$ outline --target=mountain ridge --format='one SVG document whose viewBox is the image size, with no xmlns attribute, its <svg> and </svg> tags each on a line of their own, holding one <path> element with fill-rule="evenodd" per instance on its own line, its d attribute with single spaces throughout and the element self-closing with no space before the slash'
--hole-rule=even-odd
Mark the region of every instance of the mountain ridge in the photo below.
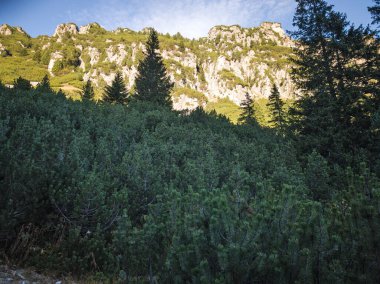
<svg viewBox="0 0 380 284">
<path fill-rule="evenodd" d="M 259 27 L 245 28 L 235 25 L 229 26 L 221 25 L 212 27 L 206 37 L 191 40 L 178 33 L 174 35 L 160 34 L 160 51 L 168 70 L 169 75 L 175 84 L 173 92 L 173 101 L 176 109 L 192 109 L 222 100 L 228 100 L 237 107 L 248 92 L 256 98 L 268 98 L 273 83 L 278 85 L 283 98 L 292 98 L 297 92 L 290 78 L 290 69 L 292 65 L 290 58 L 294 43 L 282 28 L 280 23 L 263 22 Z M 96 22 L 79 27 L 74 23 L 64 23 L 57 26 L 52 36 L 39 36 L 32 38 L 21 27 L 14 27 L 4 24 L 0 26 L 0 60 L 11 65 L 18 65 L 19 69 L 11 66 L 10 71 L 0 70 L 0 79 L 8 83 L 13 79 L 26 73 L 26 78 L 32 81 L 39 81 L 33 73 L 48 73 L 51 77 L 52 85 L 57 88 L 70 85 L 79 89 L 85 80 L 91 79 L 96 87 L 98 99 L 100 98 L 102 88 L 111 82 L 117 69 L 122 72 L 128 88 L 132 90 L 137 72 L 138 61 L 143 58 L 144 45 L 149 27 L 137 32 L 123 27 L 108 31 Z M 20 71 L 34 64 L 32 74 Z"/>
</svg>

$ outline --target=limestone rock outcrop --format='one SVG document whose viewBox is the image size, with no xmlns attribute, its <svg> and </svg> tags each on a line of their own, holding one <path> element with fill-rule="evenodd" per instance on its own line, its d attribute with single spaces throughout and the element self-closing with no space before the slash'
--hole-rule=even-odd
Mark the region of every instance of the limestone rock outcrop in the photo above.
<svg viewBox="0 0 380 284">
<path fill-rule="evenodd" d="M 290 77 L 291 62 L 289 59 L 294 43 L 278 23 L 265 22 L 257 27 L 244 28 L 237 25 L 229 26 L 217 26 L 210 29 L 207 37 L 194 40 L 190 40 L 177 35 L 171 37 L 167 35 L 160 34 L 161 39 L 160 52 L 168 71 L 168 75 L 174 83 L 173 101 L 175 109 L 187 109 L 192 110 L 199 106 L 205 107 L 208 102 L 216 102 L 221 99 L 227 99 L 239 106 L 246 94 L 250 94 L 256 98 L 269 97 L 273 83 L 277 85 L 283 98 L 292 98 L 298 93 Z M 59 24 L 52 37 L 40 37 L 36 45 L 42 52 L 49 72 L 54 77 L 53 68 L 58 60 L 66 62 L 77 62 L 74 67 L 63 66 L 67 72 L 78 73 L 71 78 L 81 77 L 84 81 L 91 79 L 95 87 L 102 88 L 107 84 L 111 83 L 116 71 L 121 71 L 128 89 L 132 89 L 138 72 L 137 67 L 145 52 L 145 41 L 151 28 L 145 28 L 139 32 L 135 32 L 127 28 L 118 28 L 113 31 L 107 31 L 95 22 L 79 27 L 74 23 Z M 24 32 L 21 28 L 12 27 L 7 25 L 0 25 L 0 35 L 11 35 L 16 32 Z M 0 41 L 0 53 L 4 52 L 9 47 Z M 25 49 L 28 41 L 17 43 Z M 71 60 L 66 60 L 66 55 Z"/>
<path fill-rule="evenodd" d="M 4 24 L 0 26 L 0 35 L 10 35 L 12 34 L 12 30 L 10 26 L 6 24 Z"/>
<path fill-rule="evenodd" d="M 64 24 L 60 24 L 57 26 L 53 35 L 55 37 L 59 37 L 59 38 L 63 36 L 63 35 L 67 33 L 71 35 L 74 35 L 78 33 L 79 31 L 79 30 L 76 24 L 70 23 L 66 23 Z"/>
</svg>

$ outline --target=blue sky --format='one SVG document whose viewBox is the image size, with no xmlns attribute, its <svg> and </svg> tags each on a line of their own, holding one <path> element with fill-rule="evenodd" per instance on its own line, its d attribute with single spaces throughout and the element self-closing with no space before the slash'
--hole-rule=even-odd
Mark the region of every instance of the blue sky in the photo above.
<svg viewBox="0 0 380 284">
<path fill-rule="evenodd" d="M 0 0 L 0 23 L 7 23 L 14 26 L 22 26 L 32 37 L 43 34 L 52 35 L 58 23 L 73 22 L 79 26 L 92 22 L 97 22 L 110 31 L 118 27 L 126 27 L 135 30 L 140 30 L 145 27 L 150 26 L 155 28 L 160 32 L 168 32 L 172 34 L 179 32 L 186 36 L 191 38 L 195 37 L 206 36 L 209 29 L 213 26 L 223 24 L 227 25 L 238 24 L 244 27 L 251 27 L 259 25 L 263 21 L 271 21 L 282 22 L 284 29 L 291 29 L 293 15 L 296 5 L 294 0 L 106 0 Z M 366 8 L 374 3 L 370 0 L 328 0 L 328 2 L 335 5 L 337 10 L 347 13 L 349 19 L 356 24 L 367 24 L 372 22 Z"/>
</svg>

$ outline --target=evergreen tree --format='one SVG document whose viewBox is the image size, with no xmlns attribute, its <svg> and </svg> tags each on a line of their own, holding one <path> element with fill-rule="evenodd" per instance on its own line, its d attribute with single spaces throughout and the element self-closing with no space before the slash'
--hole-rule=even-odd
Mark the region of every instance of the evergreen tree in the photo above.
<svg viewBox="0 0 380 284">
<path fill-rule="evenodd" d="M 48 75 L 45 75 L 40 83 L 37 84 L 36 90 L 41 92 L 48 93 L 52 93 L 54 92 L 51 87 Z"/>
<path fill-rule="evenodd" d="M 368 8 L 368 9 L 372 15 L 373 21 L 373 22 L 371 23 L 380 25 L 380 0 L 374 0 L 375 4 L 374 6 Z"/>
<path fill-rule="evenodd" d="M 328 166 L 326 160 L 321 156 L 313 150 L 313 151 L 307 158 L 307 164 L 305 168 L 305 181 L 307 185 L 311 192 L 312 197 L 314 200 L 321 201 L 329 199 L 331 195 L 331 192 L 329 192 L 329 185 Z"/>
<path fill-rule="evenodd" d="M 117 72 L 113 81 L 111 85 L 105 87 L 104 92 L 103 101 L 109 103 L 115 103 L 124 105 L 127 104 L 128 100 L 128 93 L 121 73 Z"/>
<path fill-rule="evenodd" d="M 90 78 L 83 87 L 82 92 L 82 100 L 94 100 L 94 90 Z"/>
<path fill-rule="evenodd" d="M 21 77 L 20 77 L 14 80 L 14 89 L 21 90 L 31 90 L 32 87 L 29 80 L 25 79 Z"/>
<path fill-rule="evenodd" d="M 56 93 L 57 96 L 60 97 L 65 98 L 66 96 L 64 92 L 63 93 L 62 89 L 59 89 Z"/>
<path fill-rule="evenodd" d="M 159 47 L 159 43 L 157 33 L 154 29 L 152 29 L 149 36 L 146 47 L 146 57 L 139 63 L 138 70 L 138 75 L 136 79 L 136 92 L 134 97 L 138 100 L 147 101 L 172 108 L 172 103 L 170 95 L 170 92 L 173 87 L 173 84 L 168 76 L 160 54 L 158 53 Z"/>
<path fill-rule="evenodd" d="M 247 93 L 246 92 L 245 98 L 242 102 L 241 105 L 240 110 L 241 108 L 241 113 L 238 119 L 238 122 L 241 124 L 249 124 L 251 125 L 255 123 L 256 122 L 255 117 L 254 101 L 251 96 Z"/>
<path fill-rule="evenodd" d="M 278 89 L 276 85 L 274 84 L 270 95 L 269 97 L 269 101 L 267 105 L 270 110 L 272 114 L 272 118 L 270 121 L 274 126 L 276 128 L 282 131 L 285 125 L 285 120 L 284 116 L 283 107 L 284 104 L 280 97 L 280 94 Z"/>
<path fill-rule="evenodd" d="M 369 144 L 370 113 L 376 109 L 379 85 L 375 83 L 378 76 L 379 56 L 377 52 L 377 46 L 373 38 L 373 33 L 367 28 L 360 27 L 356 28 L 347 21 L 345 15 L 332 10 L 332 6 L 321 0 L 297 0 L 298 4 L 293 25 L 299 29 L 292 33 L 299 45 L 295 52 L 297 56 L 295 60 L 296 66 L 292 72 L 294 82 L 305 95 L 298 99 L 293 113 L 296 118 L 293 125 L 307 151 L 312 148 L 317 148 L 320 153 L 329 156 L 333 159 L 342 157 L 342 152 L 356 151 L 360 148 L 365 147 Z M 322 144 L 322 139 L 326 144 Z"/>
</svg>

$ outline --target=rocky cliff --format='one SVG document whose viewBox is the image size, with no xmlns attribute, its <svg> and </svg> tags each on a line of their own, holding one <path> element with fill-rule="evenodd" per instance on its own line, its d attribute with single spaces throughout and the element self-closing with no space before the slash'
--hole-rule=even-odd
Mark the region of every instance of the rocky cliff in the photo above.
<svg viewBox="0 0 380 284">
<path fill-rule="evenodd" d="M 173 94 L 174 106 L 178 109 L 190 109 L 223 99 L 228 99 L 238 106 L 247 92 L 258 98 L 268 97 L 273 84 L 277 84 L 283 97 L 292 98 L 296 92 L 289 75 L 290 64 L 289 57 L 294 43 L 286 34 L 279 23 L 264 22 L 259 27 L 245 28 L 238 26 L 216 26 L 210 30 L 207 37 L 196 40 L 187 39 L 178 34 L 173 36 L 160 34 L 161 53 L 171 78 L 175 83 Z M 9 53 L 1 59 L 7 61 L 23 56 L 37 67 L 48 71 L 52 78 L 52 82 L 55 87 L 73 86 L 79 88 L 86 80 L 91 79 L 99 91 L 112 80 L 116 71 L 120 70 L 123 74 L 128 88 L 133 89 L 139 60 L 143 58 L 144 46 L 149 29 L 136 32 L 126 28 L 119 28 L 113 31 L 107 31 L 98 24 L 94 23 L 79 27 L 72 23 L 59 25 L 52 36 L 42 36 L 32 39 L 20 28 L 16 28 L 5 25 L 0 26 L 0 49 L 3 55 L 6 49 Z M 12 76 L 4 76 L 4 71 L 0 71 L 0 79 L 5 81 Z M 33 81 L 39 78 L 28 78 Z M 17 39 L 12 42 L 11 37 Z M 25 64 L 20 60 L 18 64 Z M 23 74 L 14 74 L 15 77 Z"/>
</svg>

